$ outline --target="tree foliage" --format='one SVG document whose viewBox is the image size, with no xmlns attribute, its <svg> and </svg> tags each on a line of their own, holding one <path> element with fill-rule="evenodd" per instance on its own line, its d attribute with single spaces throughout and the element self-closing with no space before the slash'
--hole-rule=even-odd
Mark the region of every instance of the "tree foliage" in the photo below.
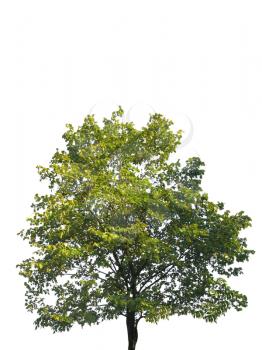
<svg viewBox="0 0 262 350">
<path fill-rule="evenodd" d="M 69 330 L 73 324 L 97 324 L 103 320 L 116 318 L 121 315 L 127 317 L 127 326 L 131 324 L 135 328 L 142 317 L 149 322 L 157 322 L 172 315 L 191 315 L 212 322 L 232 307 L 239 311 L 248 304 L 246 296 L 229 287 L 227 277 L 241 275 L 242 267 L 238 264 L 247 260 L 254 251 L 247 248 L 246 238 L 240 237 L 240 231 L 251 225 L 251 219 L 242 211 L 234 214 L 225 209 L 222 202 L 212 203 L 201 187 L 201 180 L 204 174 L 204 163 L 197 157 L 190 158 L 182 165 L 180 161 L 168 162 L 170 154 L 175 152 L 181 140 L 181 131 L 174 133 L 171 129 L 172 122 L 160 114 L 153 114 L 145 127 L 138 131 L 132 122 L 122 123 L 123 109 L 119 108 L 110 118 L 104 118 L 103 127 L 99 127 L 93 115 L 88 115 L 81 126 L 76 129 L 67 123 L 67 130 L 63 135 L 66 145 L 65 150 L 56 150 L 48 167 L 37 166 L 40 179 L 48 181 L 50 193 L 43 195 L 36 194 L 32 205 L 33 215 L 27 219 L 30 227 L 17 233 L 34 248 L 33 256 L 18 264 L 20 274 L 26 278 L 26 310 L 37 313 L 35 327 L 51 327 L 54 332 Z M 129 332 L 130 339 L 136 337 L 131 349 L 135 348 L 137 334 Z"/>
</svg>

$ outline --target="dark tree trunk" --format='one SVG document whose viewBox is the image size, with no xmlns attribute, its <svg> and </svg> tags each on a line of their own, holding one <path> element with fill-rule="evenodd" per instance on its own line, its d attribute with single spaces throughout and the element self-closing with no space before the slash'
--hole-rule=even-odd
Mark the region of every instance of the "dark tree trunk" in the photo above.
<svg viewBox="0 0 262 350">
<path fill-rule="evenodd" d="M 137 326 L 137 320 L 135 320 L 135 313 L 133 312 L 128 312 L 127 314 L 126 321 L 128 337 L 128 350 L 135 350 L 138 337 Z"/>
</svg>

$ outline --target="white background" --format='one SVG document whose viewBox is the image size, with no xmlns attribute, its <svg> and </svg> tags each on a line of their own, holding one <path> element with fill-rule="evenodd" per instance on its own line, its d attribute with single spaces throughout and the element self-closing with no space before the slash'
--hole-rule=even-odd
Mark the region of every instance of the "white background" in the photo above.
<svg viewBox="0 0 262 350">
<path fill-rule="evenodd" d="M 57 147 L 63 147 L 62 135 L 66 122 L 78 126 L 90 110 L 100 116 L 111 113 L 113 106 L 120 104 L 131 119 L 143 124 L 152 110 L 172 118 L 185 127 L 186 135 L 193 134 L 188 143 L 179 150 L 181 157 L 198 154 L 205 162 L 207 167 L 202 189 L 210 194 L 210 199 L 223 201 L 232 212 L 243 210 L 253 219 L 253 227 L 245 231 L 249 245 L 256 253 L 244 267 L 245 274 L 231 281 L 231 285 L 248 295 L 249 305 L 243 312 L 230 311 L 214 325 L 189 317 L 173 317 L 168 321 L 160 321 L 158 325 L 140 322 L 138 350 L 166 348 L 164 349 L 261 349 L 261 256 L 261 128 L 262 106 L 262 32 L 260 1 L 210 1 L 142 1 L 65 1 L 2 1 L 0 6 L 1 64 L 1 225 L 1 342 L 3 349 L 69 349 L 76 348 L 121 350 L 127 348 L 125 323 L 123 318 L 82 329 L 76 326 L 69 332 L 54 334 L 48 329 L 34 330 L 32 315 L 25 311 L 23 278 L 17 274 L 16 264 L 31 254 L 28 246 L 15 234 L 27 225 L 25 219 L 30 213 L 34 194 L 43 190 L 35 168 L 37 164 L 46 165 Z M 194 125 L 191 129 L 186 115 Z"/>
</svg>

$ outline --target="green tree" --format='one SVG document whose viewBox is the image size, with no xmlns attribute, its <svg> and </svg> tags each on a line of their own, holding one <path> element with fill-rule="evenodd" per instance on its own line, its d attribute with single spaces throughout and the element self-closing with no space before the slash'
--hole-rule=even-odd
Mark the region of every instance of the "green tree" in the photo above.
<svg viewBox="0 0 262 350">
<path fill-rule="evenodd" d="M 122 123 L 123 110 L 120 106 L 109 118 L 104 118 L 103 127 L 99 127 L 93 115 L 88 115 L 81 126 L 75 130 L 71 124 L 67 124 L 67 130 L 63 135 L 66 145 L 65 151 L 56 149 L 48 167 L 37 166 L 41 180 L 48 180 L 50 193 L 43 195 L 36 194 L 32 206 L 34 214 L 28 219 L 29 227 L 18 234 L 34 248 L 33 256 L 18 264 L 20 274 L 26 278 L 26 310 L 36 312 L 35 327 L 50 327 L 54 332 L 69 330 L 75 322 L 82 326 L 124 316 L 126 320 L 129 350 L 135 350 L 138 336 L 137 327 L 140 319 L 155 323 L 172 315 L 191 315 L 212 322 L 232 307 L 239 311 L 248 304 L 246 296 L 229 287 L 227 277 L 241 275 L 242 269 L 237 263 L 245 262 L 254 251 L 247 248 L 246 238 L 240 238 L 240 231 L 251 225 L 251 219 L 242 211 L 232 215 L 222 202 L 212 203 L 200 187 L 204 163 L 197 157 L 189 158 L 182 166 L 180 161 L 170 162 L 168 157 L 175 151 L 181 140 L 181 132 L 173 133 L 170 127 L 173 123 L 160 114 L 153 114 L 145 127 L 138 131 L 131 122 Z"/>
</svg>

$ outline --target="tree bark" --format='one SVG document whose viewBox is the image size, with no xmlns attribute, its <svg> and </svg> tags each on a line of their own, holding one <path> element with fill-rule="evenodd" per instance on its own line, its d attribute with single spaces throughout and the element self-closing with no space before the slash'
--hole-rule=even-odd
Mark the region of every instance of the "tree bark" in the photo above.
<svg viewBox="0 0 262 350">
<path fill-rule="evenodd" d="M 128 350 L 135 350 L 138 337 L 137 326 L 137 321 L 135 318 L 135 312 L 128 312 L 127 314 L 126 321 L 128 337 Z"/>
</svg>

